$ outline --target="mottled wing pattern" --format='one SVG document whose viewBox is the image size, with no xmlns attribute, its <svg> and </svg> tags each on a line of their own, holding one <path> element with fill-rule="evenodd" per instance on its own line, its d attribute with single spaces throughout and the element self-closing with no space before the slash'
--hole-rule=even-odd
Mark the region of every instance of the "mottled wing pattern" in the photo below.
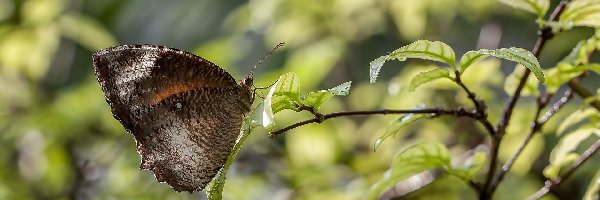
<svg viewBox="0 0 600 200">
<path fill-rule="evenodd" d="M 138 151 L 142 158 L 141 168 L 153 171 L 158 181 L 166 182 L 177 191 L 201 191 L 224 164 L 236 140 L 242 125 L 243 114 L 247 111 L 250 100 L 249 93 L 248 89 L 237 84 L 227 72 L 210 62 L 190 53 L 165 47 L 149 45 L 123 45 L 102 50 L 94 54 L 93 59 L 97 78 L 114 115 L 123 125 L 127 131 L 135 137 Z"/>
</svg>

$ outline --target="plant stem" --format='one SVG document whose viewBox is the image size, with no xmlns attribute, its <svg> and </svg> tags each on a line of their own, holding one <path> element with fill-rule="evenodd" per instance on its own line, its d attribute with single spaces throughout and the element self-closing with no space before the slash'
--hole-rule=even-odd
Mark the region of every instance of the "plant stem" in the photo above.
<svg viewBox="0 0 600 200">
<path fill-rule="evenodd" d="M 474 117 L 473 113 L 461 108 L 449 110 L 444 109 L 440 108 L 431 108 L 427 109 L 401 110 L 395 110 L 385 109 L 381 110 L 359 111 L 350 111 L 336 112 L 327 114 L 323 114 L 315 115 L 313 118 L 290 125 L 284 128 L 280 129 L 276 131 L 270 132 L 270 137 L 275 137 L 297 127 L 312 123 L 320 123 L 328 119 L 339 117 L 357 115 L 376 115 L 399 114 L 433 114 L 435 117 L 441 115 L 450 115 L 459 116 Z"/>
<path fill-rule="evenodd" d="M 571 90 L 567 90 L 561 98 L 554 104 L 550 110 L 548 110 L 540 119 L 541 110 L 547 105 L 550 94 L 543 98 L 539 101 L 537 110 L 534 118 L 534 122 L 532 122 L 531 129 L 529 133 L 513 155 L 509 159 L 503 166 L 496 179 L 497 180 L 492 183 L 496 184 L 492 187 L 492 193 L 497 189 L 497 185 L 501 182 L 507 173 L 511 168 L 516 160 L 521 154 L 530 141 L 536 133 L 541 131 L 543 126 L 548 120 L 551 117 L 562 108 L 562 106 L 568 102 L 573 96 Z"/>
<path fill-rule="evenodd" d="M 565 173 L 561 176 L 553 180 L 549 180 L 545 181 L 545 185 L 539 190 L 534 194 L 527 199 L 532 200 L 538 199 L 542 197 L 546 194 L 552 189 L 558 186 L 565 180 L 568 178 L 582 165 L 592 156 L 597 152 L 600 147 L 600 138 L 595 143 L 586 150 L 582 155 L 577 158 Z"/>
<path fill-rule="evenodd" d="M 490 199 L 498 184 L 493 184 L 496 171 L 496 167 L 499 144 L 500 144 L 508 126 L 514 109 L 520 97 L 522 89 L 523 89 L 531 72 L 529 69 L 525 69 L 524 73 L 520 80 L 518 85 L 514 93 L 509 99 L 506 105 L 502 116 L 498 122 L 496 132 L 492 139 L 492 144 L 491 155 L 488 170 L 488 174 L 483 187 L 480 193 L 480 199 Z M 538 32 L 538 37 L 532 51 L 533 55 L 537 58 L 548 40 L 555 36 L 550 27 L 543 27 Z M 567 6 L 568 1 L 562 0 L 555 8 L 549 18 L 549 21 L 556 21 Z"/>
</svg>

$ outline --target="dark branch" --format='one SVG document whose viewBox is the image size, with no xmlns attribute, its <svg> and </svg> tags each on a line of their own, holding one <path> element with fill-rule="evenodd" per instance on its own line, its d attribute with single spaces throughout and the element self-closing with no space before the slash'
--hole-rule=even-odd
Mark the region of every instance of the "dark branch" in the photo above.
<svg viewBox="0 0 600 200">
<path fill-rule="evenodd" d="M 573 96 L 570 90 L 566 90 L 564 94 L 558 101 L 554 103 L 552 107 L 540 118 L 541 110 L 548 104 L 548 100 L 551 95 L 547 95 L 546 97 L 539 100 L 537 109 L 536 114 L 534 118 L 535 122 L 532 122 L 531 129 L 529 133 L 513 155 L 509 159 L 503 166 L 495 181 L 491 192 L 493 193 L 497 187 L 497 186 L 503 179 L 507 173 L 511 168 L 516 160 L 521 154 L 522 152 L 536 133 L 541 131 L 544 124 L 570 100 Z"/>
<path fill-rule="evenodd" d="M 599 139 L 591 146 L 580 156 L 574 161 L 566 172 L 561 176 L 553 180 L 547 180 L 544 187 L 543 187 L 534 194 L 527 199 L 532 200 L 538 199 L 542 197 L 546 194 L 552 189 L 560 185 L 563 181 L 567 179 L 581 166 L 591 157 L 597 152 L 600 147 L 600 139 Z"/>
<path fill-rule="evenodd" d="M 507 102 L 502 116 L 498 122 L 496 132 L 494 136 L 492 136 L 492 145 L 490 161 L 488 169 L 489 170 L 482 190 L 480 194 L 480 199 L 490 199 L 497 185 L 493 184 L 496 171 L 496 167 L 499 144 L 501 143 L 502 138 L 505 133 L 515 107 L 520 97 L 522 89 L 523 89 L 531 72 L 529 69 L 525 69 L 524 73 L 520 80 L 518 85 L 513 94 Z M 538 37 L 532 51 L 533 55 L 538 58 L 543 48 L 548 40 L 554 37 L 551 27 L 543 27 L 538 32 Z M 567 6 L 568 1 L 562 0 L 555 8 L 550 16 L 548 21 L 556 21 Z"/>
<path fill-rule="evenodd" d="M 326 114 L 319 114 L 314 117 L 310 119 L 293 124 L 281 129 L 276 131 L 270 132 L 270 137 L 275 137 L 297 127 L 312 123 L 320 123 L 326 120 L 333 118 L 346 116 L 361 115 L 376 115 L 399 114 L 432 114 L 436 117 L 442 115 L 464 116 L 469 117 L 474 117 L 473 113 L 461 108 L 451 110 L 447 110 L 440 108 L 431 108 L 427 109 L 403 110 L 393 110 L 385 109 L 381 110 L 363 111 L 351 111 L 337 112 Z"/>
</svg>

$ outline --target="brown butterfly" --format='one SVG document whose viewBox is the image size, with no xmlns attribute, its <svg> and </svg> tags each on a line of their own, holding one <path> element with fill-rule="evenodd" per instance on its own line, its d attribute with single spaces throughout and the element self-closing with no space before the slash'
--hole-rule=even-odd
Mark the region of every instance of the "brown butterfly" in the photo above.
<svg viewBox="0 0 600 200">
<path fill-rule="evenodd" d="M 151 170 L 158 181 L 167 183 L 177 191 L 200 191 L 209 183 L 226 161 L 238 137 L 245 113 L 249 112 L 253 97 L 252 85 L 253 79 L 249 76 L 237 83 L 231 75 L 216 65 L 200 57 L 184 51 L 161 46 L 149 45 L 123 45 L 100 50 L 93 55 L 95 74 L 114 116 L 135 139 L 137 144 L 137 150 L 141 157 L 141 169 Z"/>
</svg>

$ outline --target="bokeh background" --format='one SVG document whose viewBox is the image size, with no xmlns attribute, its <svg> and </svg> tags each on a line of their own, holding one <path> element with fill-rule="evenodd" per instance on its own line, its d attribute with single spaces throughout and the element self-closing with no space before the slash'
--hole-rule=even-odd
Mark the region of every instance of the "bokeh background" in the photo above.
<svg viewBox="0 0 600 200">
<path fill-rule="evenodd" d="M 415 92 L 408 92 L 406 87 L 411 76 L 437 63 L 414 60 L 386 63 L 377 84 L 368 83 L 369 61 L 418 39 L 439 40 L 451 45 L 459 56 L 469 50 L 481 48 L 517 47 L 531 49 L 537 36 L 534 15 L 512 9 L 492 0 L 242 0 L 220 1 L 198 0 L 0 0 L 0 199 L 204 199 L 204 193 L 176 193 L 165 184 L 157 183 L 150 171 L 139 171 L 140 160 L 133 139 L 112 116 L 93 74 L 91 54 L 99 49 L 121 44 L 159 44 L 189 51 L 212 61 L 240 79 L 278 42 L 288 43 L 259 67 L 255 78 L 257 86 L 266 86 L 275 81 L 280 74 L 292 71 L 299 74 L 303 93 L 328 88 L 353 80 L 353 87 L 348 97 L 337 97 L 323 107 L 322 112 L 387 108 L 405 109 L 418 105 L 454 107 L 471 103 L 449 82 L 438 81 L 422 86 Z M 404 149 L 419 142 L 440 141 L 448 145 L 458 162 L 474 148 L 486 148 L 487 139 L 482 127 L 468 119 L 447 117 L 420 121 L 402 129 L 397 136 L 384 142 L 377 151 L 373 151 L 373 142 L 396 116 L 340 118 L 295 129 L 275 139 L 268 139 L 265 129 L 255 129 L 230 171 L 224 193 L 226 199 L 361 199 L 372 184 L 381 178 L 395 156 Z M 541 187 L 545 179 L 541 171 L 548 163 L 548 155 L 559 139 L 552 132 L 568 112 L 578 108 L 580 98 L 576 96 L 575 101 L 558 114 L 533 140 L 496 193 L 497 199 L 523 199 Z M 507 97 L 503 90 L 503 80 L 514 68 L 514 64 L 491 59 L 480 63 L 465 75 L 465 83 L 489 103 L 491 122 L 496 122 Z M 476 199 L 476 193 L 459 179 L 433 172 L 419 176 L 406 187 L 399 184 L 396 194 L 423 186 L 421 190 L 405 195 L 404 199 Z M 500 159 L 505 162 L 526 134 L 534 111 L 533 98 L 529 97 L 519 103 L 508 133 L 501 147 Z M 540 59 L 543 67 L 551 67 L 569 52 L 576 42 L 594 35 L 592 29 L 578 28 L 551 39 Z M 598 155 L 546 199 L 576 199 L 582 196 L 600 161 Z M 275 115 L 281 127 L 308 118 L 309 114 L 284 111 Z M 598 76 L 588 78 L 584 81 L 590 89 L 598 88 Z M 439 178 L 431 183 L 431 177 Z"/>
</svg>

